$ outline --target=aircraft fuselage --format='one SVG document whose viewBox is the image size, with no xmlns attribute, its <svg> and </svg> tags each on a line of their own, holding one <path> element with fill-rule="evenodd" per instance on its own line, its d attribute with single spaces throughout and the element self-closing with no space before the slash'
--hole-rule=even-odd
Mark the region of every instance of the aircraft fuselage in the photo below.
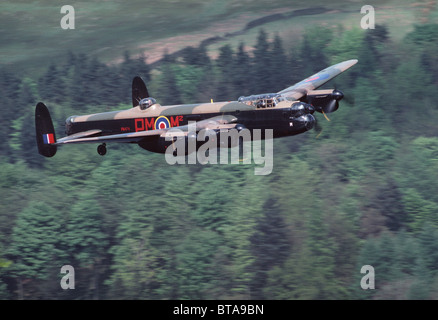
<svg viewBox="0 0 438 320">
<path fill-rule="evenodd" d="M 237 101 L 167 106 L 154 105 L 146 110 L 142 110 L 138 107 L 120 111 L 100 113 L 82 116 L 73 116 L 68 118 L 66 122 L 66 134 L 70 135 L 80 132 L 97 129 L 102 130 L 100 136 L 178 127 L 186 125 L 193 121 L 199 121 L 222 115 L 231 115 L 239 119 L 237 122 L 252 132 L 255 129 L 272 129 L 275 137 L 290 136 L 304 132 L 313 128 L 315 119 L 309 110 L 298 109 L 292 105 L 306 105 L 300 102 L 287 100 L 279 102 L 276 106 L 260 108 Z"/>
</svg>

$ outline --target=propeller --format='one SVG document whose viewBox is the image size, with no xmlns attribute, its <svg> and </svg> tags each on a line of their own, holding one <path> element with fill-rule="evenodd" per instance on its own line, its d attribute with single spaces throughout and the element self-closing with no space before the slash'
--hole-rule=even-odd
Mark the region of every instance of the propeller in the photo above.
<svg viewBox="0 0 438 320">
<path fill-rule="evenodd" d="M 322 111 L 322 113 L 324 116 L 326 120 L 330 122 L 331 121 L 328 117 L 324 111 Z"/>
<path fill-rule="evenodd" d="M 320 110 L 316 110 L 322 113 L 326 120 L 330 122 L 331 121 L 327 114 L 336 111 L 339 107 L 339 101 L 343 99 L 344 95 L 341 91 L 340 91 L 336 89 L 330 94 L 330 99 L 328 103 L 323 107 L 317 108 Z M 322 131 L 322 127 L 320 126 L 318 122 L 316 122 L 315 127 L 315 131 L 318 133 L 316 137 L 317 138 L 321 135 Z"/>
<path fill-rule="evenodd" d="M 315 116 L 315 119 L 314 130 L 317 134 L 315 138 L 316 139 L 320 136 L 323 130 L 322 126 L 319 123 L 318 119 Z"/>
</svg>

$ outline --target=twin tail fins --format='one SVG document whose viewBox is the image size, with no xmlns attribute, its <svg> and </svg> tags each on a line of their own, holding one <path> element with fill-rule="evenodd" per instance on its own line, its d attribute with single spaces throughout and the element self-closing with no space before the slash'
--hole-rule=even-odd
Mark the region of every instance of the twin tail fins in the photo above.
<svg viewBox="0 0 438 320">
<path fill-rule="evenodd" d="M 134 107 L 138 106 L 141 99 L 150 97 L 146 86 L 144 82 L 141 77 L 137 76 L 136 75 L 133 79 L 132 86 L 132 103 L 133 107 Z"/>
<path fill-rule="evenodd" d="M 35 114 L 36 140 L 38 148 L 38 152 L 42 155 L 46 157 L 52 157 L 56 154 L 57 150 L 56 141 L 56 136 L 52 120 L 48 109 L 44 103 L 40 102 L 36 105 Z"/>
</svg>

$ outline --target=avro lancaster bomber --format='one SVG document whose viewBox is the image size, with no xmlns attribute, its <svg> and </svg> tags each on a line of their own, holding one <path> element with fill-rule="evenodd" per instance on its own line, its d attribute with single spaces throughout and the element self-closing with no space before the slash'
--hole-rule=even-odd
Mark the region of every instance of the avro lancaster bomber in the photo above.
<svg viewBox="0 0 438 320">
<path fill-rule="evenodd" d="M 332 89 L 326 90 L 315 90 L 358 62 L 354 59 L 333 65 L 277 93 L 258 94 L 239 98 L 235 101 L 162 106 L 149 95 L 146 85 L 140 77 L 134 77 L 132 84 L 132 108 L 125 110 L 70 117 L 66 120 L 65 126 L 66 136 L 57 140 L 49 111 L 42 101 L 36 105 L 35 115 L 36 137 L 39 153 L 46 157 L 52 157 L 56 154 L 58 146 L 79 143 L 99 143 L 97 150 L 100 155 L 105 155 L 107 151 L 106 144 L 116 142 L 137 144 L 142 148 L 152 152 L 164 153 L 173 142 L 165 138 L 168 131 L 174 128 L 180 130 L 187 139 L 195 139 L 198 132 L 204 129 L 212 130 L 217 133 L 234 129 L 238 131 L 247 129 L 251 132 L 256 129 L 272 129 L 274 138 L 296 135 L 312 129 L 316 122 L 313 112 L 328 113 L 336 111 L 343 96 L 341 91 Z M 196 126 L 189 126 L 193 121 Z"/>
</svg>

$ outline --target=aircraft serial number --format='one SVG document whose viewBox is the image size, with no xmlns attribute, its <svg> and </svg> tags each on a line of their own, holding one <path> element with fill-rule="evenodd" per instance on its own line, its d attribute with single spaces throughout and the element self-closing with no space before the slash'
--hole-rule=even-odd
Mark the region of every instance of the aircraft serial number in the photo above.
<svg viewBox="0 0 438 320">
<path fill-rule="evenodd" d="M 153 130 L 164 129 L 172 127 L 178 127 L 183 120 L 183 116 L 172 116 L 168 117 L 164 116 L 158 116 L 160 117 L 143 118 L 139 118 L 135 119 L 135 132 Z"/>
</svg>

